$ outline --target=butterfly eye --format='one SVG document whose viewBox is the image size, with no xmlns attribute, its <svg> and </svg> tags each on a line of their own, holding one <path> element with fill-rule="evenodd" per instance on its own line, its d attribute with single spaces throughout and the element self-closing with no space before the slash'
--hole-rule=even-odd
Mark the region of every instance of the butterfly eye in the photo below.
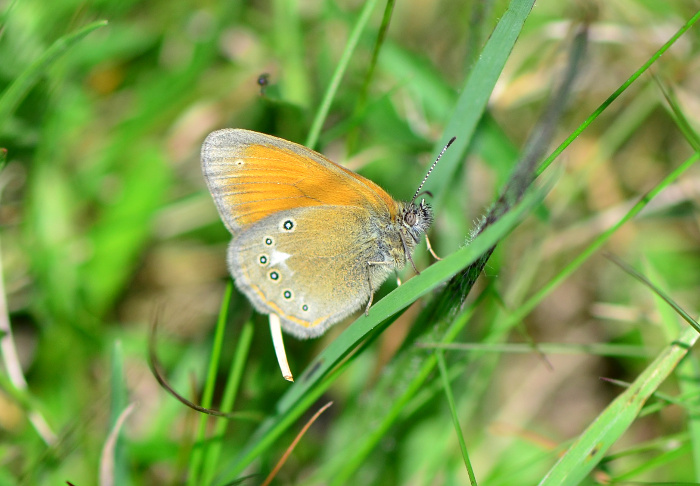
<svg viewBox="0 0 700 486">
<path fill-rule="evenodd" d="M 267 264 L 269 260 L 267 256 L 267 255 L 262 254 L 264 255 L 260 255 L 259 260 L 260 265 L 264 266 L 267 265 Z"/>
<path fill-rule="evenodd" d="M 270 271 L 268 275 L 270 279 L 274 281 L 278 281 L 280 277 L 279 273 L 278 272 L 273 270 L 274 271 Z"/>
<path fill-rule="evenodd" d="M 290 300 L 293 298 L 293 294 L 292 291 L 287 289 L 283 293 L 283 297 L 288 300 Z"/>
<path fill-rule="evenodd" d="M 263 240 L 265 245 L 267 246 L 271 246 L 274 244 L 274 240 L 270 237 L 265 237 Z"/>
<path fill-rule="evenodd" d="M 305 311 L 305 312 L 309 310 L 309 309 L 308 305 L 304 304 L 303 306 L 302 304 L 302 310 Z"/>
<path fill-rule="evenodd" d="M 417 220 L 417 216 L 414 210 L 410 210 L 405 214 L 404 218 L 404 222 L 408 225 L 411 226 L 415 225 Z"/>
</svg>

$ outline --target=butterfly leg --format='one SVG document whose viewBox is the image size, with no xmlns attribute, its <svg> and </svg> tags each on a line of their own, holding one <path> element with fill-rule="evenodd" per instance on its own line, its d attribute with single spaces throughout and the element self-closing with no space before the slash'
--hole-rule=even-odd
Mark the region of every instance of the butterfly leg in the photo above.
<svg viewBox="0 0 700 486">
<path fill-rule="evenodd" d="M 373 265 L 393 265 L 389 262 L 371 262 L 367 261 L 368 276 L 368 280 L 370 295 L 365 311 L 365 315 L 368 316 L 370 308 L 373 302 L 373 298 L 374 290 L 372 284 L 370 267 Z"/>
<path fill-rule="evenodd" d="M 442 260 L 442 258 L 438 257 L 434 251 L 431 245 L 428 237 L 427 234 L 425 235 L 426 243 L 427 247 L 432 256 L 437 260 Z"/>
<path fill-rule="evenodd" d="M 411 251 L 408 247 L 402 233 L 399 233 L 403 246 L 405 255 L 410 262 L 416 273 L 416 274 L 420 275 L 420 271 L 417 268 L 412 258 Z"/>
</svg>

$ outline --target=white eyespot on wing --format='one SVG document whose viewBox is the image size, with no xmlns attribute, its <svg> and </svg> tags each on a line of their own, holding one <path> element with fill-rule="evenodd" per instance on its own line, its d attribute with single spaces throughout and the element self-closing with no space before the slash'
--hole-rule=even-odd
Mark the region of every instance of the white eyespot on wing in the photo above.
<svg viewBox="0 0 700 486">
<path fill-rule="evenodd" d="M 297 225 L 295 219 L 286 217 L 281 220 L 279 224 L 279 232 L 290 233 L 294 231 L 295 231 Z"/>
</svg>

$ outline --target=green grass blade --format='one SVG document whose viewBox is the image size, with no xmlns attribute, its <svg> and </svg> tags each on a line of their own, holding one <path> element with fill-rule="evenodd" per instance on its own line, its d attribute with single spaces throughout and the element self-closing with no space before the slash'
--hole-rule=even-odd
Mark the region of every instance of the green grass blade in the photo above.
<svg viewBox="0 0 700 486">
<path fill-rule="evenodd" d="M 102 20 L 91 23 L 75 32 L 62 37 L 57 40 L 35 61 L 19 76 L 12 83 L 0 97 L 0 129 L 2 129 L 4 123 L 6 123 L 14 111 L 37 81 L 47 70 L 56 61 L 70 48 L 94 30 L 107 25 L 107 20 Z"/>
<path fill-rule="evenodd" d="M 653 284 L 650 280 L 620 259 L 612 255 L 608 255 L 608 258 L 626 272 L 648 287 L 677 313 L 692 327 L 696 329 L 696 331 L 700 333 L 700 324 L 694 319 L 681 307 L 666 293 L 657 286 Z"/>
<path fill-rule="evenodd" d="M 576 270 L 593 254 L 623 225 L 635 216 L 659 193 L 677 179 L 700 158 L 700 154 L 696 153 L 669 174 L 651 190 L 646 194 L 615 224 L 601 234 L 572 261 L 567 265 L 540 290 L 517 309 L 510 314 L 508 322 L 519 322 L 527 315 L 548 295 Z"/>
<path fill-rule="evenodd" d="M 252 341 L 254 329 L 253 322 L 249 319 L 244 325 L 239 337 L 233 361 L 227 382 L 224 390 L 220 410 L 225 413 L 231 412 L 234 406 L 236 397 L 238 393 L 248 355 Z M 211 443 L 207 449 L 203 470 L 201 484 L 206 485 L 211 484 L 215 474 L 217 464 L 221 453 L 222 443 L 220 440 L 216 440 Z M 219 419 L 214 428 L 214 437 L 223 437 L 229 424 L 228 420 Z"/>
<path fill-rule="evenodd" d="M 685 403 L 688 399 L 700 396 L 700 394 L 694 391 L 692 395 L 684 395 L 679 397 L 658 391 L 653 393 L 654 398 L 660 400 L 655 403 L 645 406 L 643 410 L 640 412 L 639 416 L 642 417 L 656 413 L 663 409 L 669 405 L 675 405 L 686 410 L 690 413 L 696 413 L 697 407 L 692 404 Z M 631 383 L 619 380 L 608 378 L 600 378 L 609 383 L 627 389 L 631 386 Z"/>
<path fill-rule="evenodd" d="M 635 479 L 648 472 L 659 471 L 664 465 L 672 468 L 681 460 L 687 456 L 690 448 L 689 444 L 668 444 L 667 449 L 656 451 L 655 455 L 638 466 L 631 469 L 619 475 L 615 475 L 611 482 L 615 484 L 635 484 Z M 672 482 L 673 486 L 695 485 L 698 483 L 692 482 Z M 645 483 L 650 485 L 659 484 L 663 485 L 665 483 Z"/>
<path fill-rule="evenodd" d="M 466 45 L 466 51 L 465 74 L 468 74 L 471 69 L 476 63 L 480 53 L 481 47 L 485 42 L 488 36 L 487 23 L 484 21 L 489 17 L 495 6 L 495 0 L 482 0 L 471 5 L 471 12 L 469 16 L 469 20 L 468 35 Z"/>
<path fill-rule="evenodd" d="M 202 407 L 207 408 L 211 407 L 216 381 L 217 372 L 219 365 L 224 335 L 228 313 L 229 304 L 233 289 L 233 284 L 229 280 L 223 297 L 216 328 L 208 370 L 201 403 Z M 200 447 L 193 450 L 190 460 L 188 479 L 188 485 L 204 484 L 199 480 L 200 474 L 200 470 L 204 456 L 204 448 Z M 196 438 L 196 443 L 204 445 L 206 433 L 206 427 L 209 416 L 201 413 Z"/>
<path fill-rule="evenodd" d="M 348 40 L 344 51 L 340 59 L 311 126 L 310 130 L 304 145 L 313 149 L 317 142 L 322 128 L 338 88 L 352 56 L 359 42 L 361 35 L 368 23 L 372 12 L 376 6 L 378 0 L 367 0 L 353 29 Z"/>
<path fill-rule="evenodd" d="M 659 438 L 654 438 L 613 453 L 607 455 L 603 463 L 604 464 L 626 457 L 635 455 L 641 452 L 643 453 L 650 452 L 667 450 L 673 448 L 673 444 L 679 444 L 686 443 L 688 439 L 688 434 L 683 432 L 681 433 L 669 434 Z"/>
<path fill-rule="evenodd" d="M 462 455 L 470 480 L 470 484 L 475 486 L 477 483 L 469 458 L 465 440 L 461 429 L 454 399 L 452 392 L 443 352 L 442 350 L 437 350 L 435 354 L 442 381 L 443 386 L 457 436 L 459 442 Z"/>
<path fill-rule="evenodd" d="M 289 408 L 270 417 L 262 424 L 251 438 L 249 446 L 244 451 L 240 459 L 217 478 L 216 484 L 220 486 L 226 486 L 237 480 L 240 473 L 255 459 L 264 451 L 288 428 L 323 395 L 334 381 L 335 376 L 340 375 L 349 364 L 349 360 L 339 366 L 328 379 L 313 388 L 296 403 Z"/>
<path fill-rule="evenodd" d="M 361 467 L 368 456 L 395 423 L 411 409 L 411 404 L 419 394 L 438 364 L 434 353 L 430 353 L 422 362 L 420 368 L 411 374 L 411 379 L 399 396 L 394 396 L 385 413 L 369 432 L 349 449 L 351 453 L 337 459 L 334 464 L 328 464 L 320 474 L 320 479 L 317 483 L 324 484 L 333 479 L 335 484 L 343 484 L 347 482 L 352 474 Z M 451 342 L 469 321 L 478 307 L 476 302 L 454 320 L 445 335 L 442 341 Z"/>
<path fill-rule="evenodd" d="M 513 0 L 497 25 L 484 48 L 479 60 L 470 73 L 463 87 L 455 108 L 436 147 L 436 155 L 454 135 L 457 139 L 443 156 L 440 162 L 440 169 L 434 172 L 423 188 L 433 194 L 433 205 L 439 208 L 447 187 L 454 177 L 474 134 L 476 127 L 483 114 L 494 87 L 498 79 L 527 18 L 534 4 L 534 0 Z"/>
<path fill-rule="evenodd" d="M 600 343 L 584 344 L 552 343 L 537 343 L 536 351 L 530 344 L 510 343 L 442 343 L 426 342 L 424 343 L 417 343 L 417 347 L 429 349 L 435 349 L 459 351 L 476 351 L 492 353 L 522 353 L 527 354 L 539 351 L 546 354 L 565 354 L 570 355 L 577 354 L 598 355 L 596 356 L 636 357 L 640 358 L 652 356 L 652 351 L 642 346 L 633 345 Z"/>
<path fill-rule="evenodd" d="M 665 86 L 657 76 L 653 77 L 667 102 L 669 108 L 670 108 L 672 117 L 679 129 L 683 134 L 688 142 L 695 151 L 700 151 L 700 138 L 683 112 L 679 104 L 675 95 L 670 87 Z"/>
<path fill-rule="evenodd" d="M 556 148 L 548 158 L 544 160 L 537 170 L 538 175 L 542 173 L 563 151 L 567 147 L 611 104 L 636 80 L 652 65 L 684 34 L 700 19 L 700 11 L 699 11 L 682 27 L 660 48 L 612 94 L 558 147 Z"/>
<path fill-rule="evenodd" d="M 379 30 L 367 71 L 365 75 L 362 87 L 358 95 L 357 101 L 351 119 L 359 119 L 366 108 L 369 90 L 381 49 L 385 41 L 395 4 L 395 0 L 387 0 L 383 17 Z M 347 145 L 349 154 L 355 153 L 359 135 L 359 130 L 356 126 L 348 135 Z"/>
<path fill-rule="evenodd" d="M 700 381 L 698 377 L 700 373 L 700 361 L 695 354 L 691 354 L 680 363 L 677 372 L 678 384 L 682 393 L 679 399 L 681 406 L 688 408 L 697 403 L 697 398 L 700 394 Z M 688 428 L 691 447 L 691 455 L 693 463 L 695 480 L 700 484 L 700 414 L 688 412 L 687 417 Z M 661 297 L 654 295 L 655 306 L 660 318 L 667 339 L 672 339 L 677 331 L 679 323 L 674 309 L 669 307 Z M 661 286 L 662 278 L 658 271 L 648 263 L 645 267 L 650 280 L 657 286 Z M 691 397 L 696 399 L 691 401 Z"/>
<path fill-rule="evenodd" d="M 693 328 L 686 328 L 677 340 L 667 346 L 657 359 L 642 372 L 629 389 L 616 398 L 592 423 L 578 438 L 541 481 L 539 486 L 554 486 L 580 483 L 597 466 L 608 450 L 630 426 L 646 401 L 676 367 L 700 336 Z"/>
</svg>

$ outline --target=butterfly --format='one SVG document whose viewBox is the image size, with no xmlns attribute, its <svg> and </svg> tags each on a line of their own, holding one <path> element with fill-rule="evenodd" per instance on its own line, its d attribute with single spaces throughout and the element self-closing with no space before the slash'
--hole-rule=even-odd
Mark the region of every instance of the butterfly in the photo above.
<svg viewBox="0 0 700 486">
<path fill-rule="evenodd" d="M 228 267 L 237 287 L 260 313 L 277 315 L 285 332 L 302 339 L 321 336 L 330 326 L 364 307 L 368 313 L 375 292 L 391 273 L 413 262 L 412 252 L 433 221 L 433 209 L 422 199 L 417 202 L 424 180 L 410 202 L 397 202 L 375 183 L 329 160 L 317 152 L 298 144 L 269 135 L 242 129 L 222 129 L 208 135 L 202 146 L 201 157 L 204 177 L 222 220 L 233 237 L 228 248 Z"/>
</svg>

